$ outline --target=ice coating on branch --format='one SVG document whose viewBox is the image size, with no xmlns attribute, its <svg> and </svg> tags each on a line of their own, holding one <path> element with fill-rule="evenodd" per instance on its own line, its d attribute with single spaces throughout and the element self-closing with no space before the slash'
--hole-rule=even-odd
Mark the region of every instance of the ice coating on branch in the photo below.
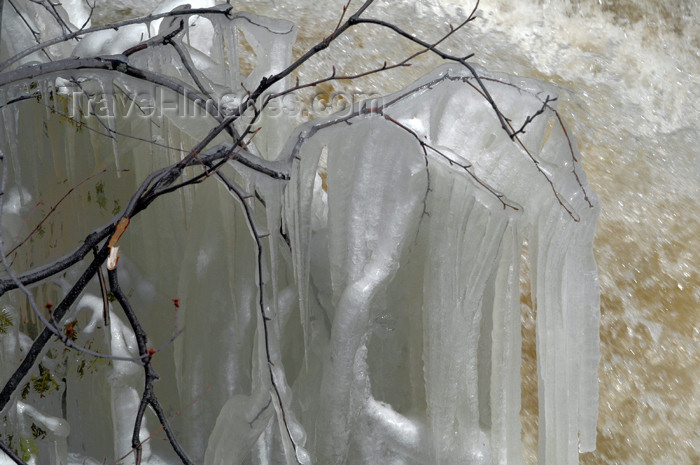
<svg viewBox="0 0 700 465">
<path fill-rule="evenodd" d="M 179 24 L 178 16 L 156 19 L 148 24 L 134 24 L 121 27 L 117 30 L 111 29 L 93 32 L 84 36 L 73 51 L 73 56 L 80 57 L 87 57 L 118 54 L 152 37 L 166 33 L 173 27 Z M 188 35 L 191 44 L 197 48 L 205 46 L 203 44 L 211 41 L 211 30 L 206 21 L 198 16 L 189 16 L 187 22 L 193 32 Z M 205 8 L 214 6 L 214 2 L 209 0 L 185 2 L 181 0 L 172 0 L 163 2 L 149 14 L 155 15 L 168 12 L 178 9 L 185 9 L 188 5 L 192 8 Z"/>
<path fill-rule="evenodd" d="M 239 12 L 231 20 L 221 15 L 214 15 L 209 18 L 214 28 L 213 37 L 209 57 L 220 64 L 209 77 L 222 87 L 222 101 L 231 103 L 231 110 L 240 105 L 251 91 L 257 87 L 261 80 L 281 71 L 291 63 L 293 45 L 296 39 L 297 30 L 293 23 L 285 20 L 267 18 L 250 13 Z M 274 159 L 280 151 L 292 129 L 293 119 L 291 112 L 283 111 L 280 106 L 284 103 L 274 102 L 273 106 L 277 111 L 269 110 L 262 113 L 259 123 L 261 129 L 253 144 L 263 158 Z M 271 87 L 267 93 L 278 91 L 288 87 L 289 78 L 287 77 Z M 252 69 L 247 75 L 241 63 L 244 56 L 253 63 L 247 63 Z M 245 117 L 236 125 L 240 129 L 243 122 L 250 121 Z M 247 41 L 247 47 L 242 44 Z"/>
<path fill-rule="evenodd" d="M 257 399 L 252 399 L 247 396 L 236 395 L 229 399 L 221 410 L 212 434 L 209 439 L 209 444 L 205 458 L 205 463 L 217 465 L 240 465 L 262 433 L 264 428 L 268 425 L 272 411 L 268 405 L 269 400 L 268 396 L 261 396 Z M 232 436 L 237 439 L 232 441 Z"/>
<path fill-rule="evenodd" d="M 213 0 L 164 0 L 150 13 L 154 15 L 169 12 L 178 9 L 193 9 L 213 7 L 216 2 Z M 160 19 L 152 21 L 149 26 L 150 36 L 155 36 L 160 33 L 164 22 L 168 24 L 178 17 L 171 17 L 169 18 Z M 192 26 L 198 23 L 198 17 L 190 17 L 189 21 L 189 25 Z M 202 25 L 206 22 L 202 21 Z"/>
<path fill-rule="evenodd" d="M 21 422 L 28 421 L 34 425 L 38 425 L 47 432 L 50 444 L 48 449 L 49 461 L 50 465 L 57 465 L 68 462 L 68 457 L 67 444 L 66 440 L 70 432 L 70 428 L 68 424 L 64 419 L 48 415 L 40 411 L 31 405 L 18 401 L 16 407 L 18 416 Z"/>
<path fill-rule="evenodd" d="M 0 41 L 0 56 L 6 59 L 38 43 L 38 41 L 46 40 L 60 35 L 66 31 L 40 2 L 17 2 L 3 9 L 2 26 Z M 20 60 L 15 66 L 33 62 L 42 62 L 67 55 L 72 45 L 63 43 L 32 54 Z M 61 5 L 52 5 L 53 12 L 57 15 L 71 27 L 69 16 Z"/>
</svg>

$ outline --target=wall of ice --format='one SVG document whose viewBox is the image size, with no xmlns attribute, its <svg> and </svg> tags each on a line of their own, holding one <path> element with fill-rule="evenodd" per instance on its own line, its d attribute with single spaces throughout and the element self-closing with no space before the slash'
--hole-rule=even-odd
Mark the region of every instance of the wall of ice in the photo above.
<svg viewBox="0 0 700 465">
<path fill-rule="evenodd" d="M 289 181 L 272 179 L 234 162 L 221 171 L 251 195 L 242 208 L 224 185 L 210 181 L 161 199 L 133 222 L 120 244 L 122 282 L 159 352 L 153 360 L 162 378 L 156 390 L 174 416 L 173 426 L 193 460 L 206 463 L 441 464 L 521 464 L 521 310 L 519 282 L 522 248 L 527 236 L 537 323 L 541 464 L 577 464 L 579 452 L 595 448 L 598 351 L 598 281 L 591 247 L 599 205 L 583 174 L 579 152 L 551 102 L 527 127 L 519 145 L 509 138 L 467 69 L 443 65 L 392 95 L 348 107 L 342 113 L 312 120 L 293 130 L 297 115 L 262 114 L 263 131 L 257 134 L 250 152 L 291 173 Z M 2 88 L 2 148 L 10 160 L 3 237 L 21 239 L 28 215 L 42 216 L 73 186 L 77 189 L 60 204 L 65 214 L 50 216 L 41 237 L 19 250 L 14 263 L 16 272 L 30 270 L 69 252 L 83 237 L 121 211 L 134 188 L 150 171 L 178 160 L 212 124 L 211 118 L 189 119 L 170 114 L 97 119 L 84 113 L 85 126 L 65 118 L 71 104 L 86 108 L 88 96 L 96 97 L 117 114 L 131 107 L 127 94 L 156 95 L 154 87 L 105 73 L 78 71 L 83 97 L 66 96 L 74 87 L 52 78 Z M 4 439 L 12 435 L 21 452 L 61 463 L 118 459 L 129 452 L 131 422 L 143 380 L 140 368 L 128 362 L 103 360 L 69 352 L 57 343 L 46 352 L 25 396 L 20 391 L 5 410 Z M 290 63 L 296 31 L 289 22 L 247 15 L 231 21 L 221 16 L 190 23 L 190 50 L 211 93 L 237 102 L 263 77 Z M 113 354 L 135 356 L 135 339 L 115 307 L 111 309 L 111 325 L 104 325 L 98 284 L 94 282 L 64 321 L 75 321 L 79 343 Z M 561 92 L 555 86 L 479 69 L 489 92 L 516 129 Z M 3 336 L 2 374 L 6 379 L 39 327 L 22 295 L 5 294 L 2 307 L 14 321 Z M 162 72 L 195 88 L 174 52 L 158 49 L 133 56 L 133 65 Z M 133 29 L 133 35 L 86 38 L 71 54 L 111 53 L 116 40 L 128 48 L 150 32 Z M 33 289 L 37 302 L 58 302 L 84 264 Z M 150 464 L 175 460 L 162 441 L 149 441 L 144 453 Z M 248 72 L 238 63 L 242 36 L 257 56 Z M 156 418 L 148 416 L 141 437 L 157 432 Z M 30 100 L 9 106 L 9 101 L 30 95 Z M 186 328 L 170 345 L 168 341 L 179 328 Z M 215 42 L 200 39 L 213 30 Z"/>
</svg>

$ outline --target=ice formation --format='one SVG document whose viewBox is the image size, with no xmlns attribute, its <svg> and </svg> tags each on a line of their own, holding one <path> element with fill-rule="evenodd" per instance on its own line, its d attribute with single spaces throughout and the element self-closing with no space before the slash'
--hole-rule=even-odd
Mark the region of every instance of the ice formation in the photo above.
<svg viewBox="0 0 700 465">
<path fill-rule="evenodd" d="M 579 161 L 580 155 L 556 112 L 557 89 L 537 81 L 477 70 L 490 94 L 516 130 L 537 113 L 516 142 L 509 137 L 469 69 L 446 64 L 394 95 L 359 103 L 341 113 L 292 129 L 293 118 L 262 112 L 261 127 L 248 151 L 264 165 L 290 175 L 277 180 L 233 161 L 221 171 L 238 186 L 210 181 L 164 198 L 134 221 L 121 243 L 119 271 L 153 343 L 165 347 L 153 360 L 163 379 L 155 386 L 162 403 L 178 415 L 171 423 L 191 459 L 208 464 L 497 464 L 521 464 L 520 411 L 521 333 L 519 279 L 522 248 L 527 237 L 537 318 L 541 465 L 574 465 L 580 452 L 596 447 L 599 292 L 592 243 L 598 208 Z M 135 187 L 153 170 L 179 160 L 212 126 L 212 118 L 183 118 L 176 114 L 115 116 L 126 105 L 119 95 L 153 95 L 154 86 L 114 73 L 78 70 L 28 85 L 3 81 L 1 148 L 10 158 L 9 183 L 17 194 L 2 220 L 4 246 L 19 236 L 34 199 L 59 199 L 71 185 L 88 184 L 91 194 L 67 197 L 66 206 L 79 214 L 51 217 L 49 241 L 38 241 L 18 254 L 16 272 L 25 272 L 59 257 L 123 207 Z M 69 354 L 58 344 L 47 350 L 32 377 L 48 376 L 48 392 L 16 393 L 5 409 L 2 438 L 17 437 L 32 460 L 75 464 L 109 455 L 114 461 L 129 452 L 133 413 L 143 378 L 139 366 Z M 296 31 L 290 23 L 241 13 L 232 17 L 212 15 L 188 26 L 213 31 L 217 40 L 185 44 L 199 71 L 192 77 L 171 48 L 149 48 L 128 58 L 128 64 L 161 73 L 224 104 L 239 104 L 259 81 L 289 64 Z M 112 303 L 110 328 L 102 325 L 102 302 L 96 280 L 64 321 L 76 320 L 81 344 L 120 356 L 134 356 L 134 335 Z M 3 381 L 9 376 L 36 332 L 36 322 L 24 298 L 14 292 L 2 296 L 2 306 L 17 324 L 0 337 Z M 77 82 L 87 98 L 104 95 L 108 115 L 81 132 L 55 109 L 58 101 Z M 72 53 L 82 57 L 136 44 L 141 36 L 88 36 Z M 78 265 L 53 281 L 33 287 L 37 299 L 60 301 L 85 265 Z M 176 461 L 162 441 L 151 441 L 143 457 L 151 463 Z M 239 67 L 241 33 L 258 57 L 249 73 Z M 100 137 L 98 130 L 132 134 L 140 139 Z M 156 430 L 155 418 L 149 416 L 140 436 L 145 439 Z M 20 106 L 7 103 L 28 93 L 37 101 Z M 38 440 L 31 425 L 47 431 L 46 439 Z M 166 343 L 179 327 L 184 329 L 171 346 Z M 104 168 L 112 174 L 93 178 Z M 179 299 L 174 316 L 171 299 Z"/>
<path fill-rule="evenodd" d="M 324 266 L 311 267 L 311 302 L 318 302 L 315 319 L 329 322 L 323 341 L 313 338 L 309 345 L 329 347 L 313 365 L 322 366 L 315 422 L 318 454 L 328 463 L 370 463 L 379 456 L 382 463 L 520 463 L 520 311 L 518 272 L 524 236 L 529 236 L 535 297 L 537 301 L 541 394 L 541 463 L 576 463 L 578 452 L 595 448 L 598 300 L 592 238 L 597 211 L 588 205 L 571 169 L 581 169 L 573 160 L 564 131 L 553 115 L 535 122 L 522 139 L 568 204 L 581 216 L 577 223 L 557 201 L 548 183 L 519 147 L 509 139 L 481 95 L 464 83 L 471 78 L 467 70 L 444 66 L 398 94 L 367 104 L 376 106 L 399 101 L 347 127 L 320 130 L 293 151 L 303 157 L 292 180 L 293 196 L 301 202 L 298 223 L 309 223 L 314 208 L 309 202 L 316 161 L 324 151 L 328 160 L 328 224 L 311 229 L 297 226 L 291 237 L 301 237 L 301 264 L 296 267 L 299 282 L 304 282 L 304 252 L 318 263 L 330 263 L 330 280 Z M 491 75 L 488 88 L 505 114 L 529 115 L 542 103 L 537 96 L 554 96 L 554 90 L 536 82 Z M 498 198 L 455 165 L 471 163 L 478 178 L 517 203 L 519 210 L 504 207 Z M 306 140 L 304 135 L 332 120 L 312 123 L 300 131 L 298 140 Z M 424 153 L 418 139 L 442 153 Z"/>
</svg>

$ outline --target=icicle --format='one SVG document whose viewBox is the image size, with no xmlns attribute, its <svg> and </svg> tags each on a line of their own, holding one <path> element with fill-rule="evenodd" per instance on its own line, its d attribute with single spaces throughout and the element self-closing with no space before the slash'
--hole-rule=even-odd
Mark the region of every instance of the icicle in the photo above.
<svg viewBox="0 0 700 465">
<path fill-rule="evenodd" d="M 242 88 L 239 67 L 239 60 L 237 46 L 237 35 L 239 33 L 230 20 L 223 16 L 216 15 L 208 18 L 212 23 L 214 27 L 214 46 L 212 49 L 215 59 L 221 64 L 222 75 L 222 79 L 219 83 L 225 85 L 234 91 L 238 90 Z"/>
<path fill-rule="evenodd" d="M 285 222 L 289 235 L 294 275 L 297 284 L 300 312 L 301 325 L 303 330 L 305 366 L 308 372 L 308 365 L 309 345 L 311 340 L 310 333 L 309 289 L 310 279 L 312 220 L 314 209 L 314 204 L 319 198 L 315 193 L 314 189 L 318 163 L 323 151 L 328 149 L 324 142 L 313 139 L 307 142 L 307 128 L 299 131 L 296 138 L 291 138 L 287 151 L 294 156 L 301 155 L 292 165 L 291 178 L 285 191 Z M 299 153 L 299 149 L 303 144 L 303 152 Z"/>
<path fill-rule="evenodd" d="M 330 357 L 325 361 L 320 400 L 321 417 L 317 426 L 317 459 L 330 465 L 343 463 L 348 452 L 350 434 L 358 418 L 358 408 L 366 402 L 352 386 L 357 382 L 356 357 L 368 330 L 373 306 L 397 271 L 402 250 L 412 239 L 421 215 L 422 201 L 427 188 L 424 161 L 414 139 L 395 126 L 380 118 L 369 118 L 353 123 L 352 130 L 332 131 L 321 135 L 328 145 L 329 254 L 335 307 L 331 335 Z M 342 156 L 350 147 L 355 151 L 354 156 Z"/>
<path fill-rule="evenodd" d="M 14 307 L 8 304 L 3 304 L 0 313 L 4 321 L 11 324 L 6 325 L 5 332 L 0 339 L 0 378 L 4 380 L 10 378 L 12 371 L 10 371 L 15 364 L 19 362 L 21 358 L 20 334 L 19 329 L 20 315 Z"/>
<path fill-rule="evenodd" d="M 116 127 L 117 114 L 116 111 L 114 93 L 115 90 L 112 76 L 108 74 L 98 74 L 96 77 L 97 83 L 101 91 L 99 96 L 102 100 L 101 111 L 96 111 L 97 117 L 102 127 L 102 132 L 106 132 L 111 142 L 112 155 L 114 160 L 115 168 L 117 171 L 117 176 L 119 176 L 120 165 L 119 158 L 119 149 L 117 140 Z"/>
<path fill-rule="evenodd" d="M 502 464 L 518 464 L 522 463 L 521 424 L 520 420 L 521 398 L 521 381 L 520 370 L 522 353 L 519 284 L 519 268 L 521 249 L 523 238 L 516 221 L 511 220 L 506 227 L 500 249 L 500 255 L 494 278 L 491 284 L 492 288 L 489 294 L 493 296 L 492 313 L 492 346 L 490 388 L 491 452 L 493 463 Z"/>
<path fill-rule="evenodd" d="M 45 113 L 45 117 L 46 121 L 50 120 L 53 107 L 53 98 L 52 91 L 49 79 L 43 78 L 39 80 L 40 102 L 44 107 Z"/>
<path fill-rule="evenodd" d="M 297 30 L 293 23 L 285 20 L 268 18 L 249 13 L 241 13 L 234 21 L 236 28 L 241 30 L 237 34 L 243 33 L 245 38 L 252 47 L 256 57 L 255 69 L 245 79 L 245 84 L 248 89 L 255 88 L 263 76 L 268 76 L 284 69 L 290 63 L 292 47 L 296 39 Z M 287 80 L 284 80 L 272 87 L 271 91 L 285 89 Z M 235 48 L 238 42 L 233 42 Z"/>
<path fill-rule="evenodd" d="M 284 275 L 280 260 L 281 245 L 278 233 L 281 226 L 281 185 L 278 181 L 265 178 L 256 173 L 250 173 L 246 190 L 260 194 L 265 201 L 266 225 L 267 231 L 263 233 L 261 226 L 257 222 L 251 230 L 251 234 L 258 234 L 262 252 L 262 276 L 257 276 L 262 285 L 258 290 L 265 305 L 263 316 L 258 308 L 257 317 L 257 339 L 265 343 L 258 343 L 259 352 L 257 370 L 263 392 L 268 392 L 276 415 L 281 443 L 288 464 L 299 463 L 305 465 L 308 461 L 308 454 L 303 448 L 306 436 L 303 426 L 297 421 L 291 405 L 291 390 L 288 384 L 282 361 L 282 335 L 297 300 L 296 291 L 293 285 L 280 290 L 281 281 Z"/>
<path fill-rule="evenodd" d="M 281 184 L 274 180 L 266 179 L 261 176 L 256 176 L 255 188 L 261 195 L 265 201 L 265 209 L 266 222 L 264 235 L 266 236 L 264 241 L 267 245 L 267 249 L 269 254 L 269 268 L 267 273 L 271 290 L 271 304 L 274 308 L 274 312 L 277 316 L 274 320 L 278 334 L 281 334 L 282 328 L 280 327 L 282 318 L 279 317 L 278 300 L 279 302 L 279 286 L 284 283 L 279 282 L 283 277 L 283 269 L 280 254 L 280 238 L 278 233 L 281 227 Z M 258 234 L 264 234 L 260 230 Z"/>
<path fill-rule="evenodd" d="M 542 205 L 541 213 L 537 217 L 532 241 L 533 247 L 532 276 L 533 296 L 537 311 L 537 320 L 540 426 L 540 463 L 578 465 L 578 453 L 595 448 L 595 428 L 597 417 L 597 369 L 600 356 L 598 341 L 599 311 L 599 294 L 595 263 L 592 252 L 592 243 L 598 209 L 589 206 L 581 186 L 571 177 L 572 157 L 562 127 L 556 127 L 541 153 L 544 158 L 557 161 L 554 179 L 568 179 L 559 186 L 559 192 L 580 214 L 580 221 L 575 223 L 554 198 Z M 597 205 L 594 193 L 586 192 L 590 199 Z M 581 165 L 577 162 L 573 166 L 582 173 Z"/>
<path fill-rule="evenodd" d="M 209 439 L 204 461 L 205 465 L 240 465 L 244 460 L 259 437 L 270 422 L 273 410 L 269 404 L 270 400 L 269 393 L 262 391 L 253 396 L 237 395 L 228 400 L 221 410 Z"/>
<path fill-rule="evenodd" d="M 485 398 L 480 393 L 480 387 L 489 383 L 480 370 L 482 365 L 490 362 L 478 347 L 483 334 L 481 304 L 489 278 L 496 270 L 498 251 L 507 225 L 508 215 L 490 213 L 498 210 L 496 199 L 474 189 L 469 180 L 463 177 L 440 175 L 440 170 L 434 169 L 438 178 L 431 201 L 429 242 L 424 285 L 424 350 L 426 393 L 428 416 L 436 447 L 435 453 L 436 463 L 443 465 L 469 462 L 489 463 L 490 452 L 479 423 L 490 424 L 491 418 L 482 416 L 482 406 L 488 402 L 488 389 Z M 446 445 L 443 439 L 451 435 L 454 439 Z M 459 353 L 459 357 L 445 357 L 446 353 Z"/>
<path fill-rule="evenodd" d="M 245 89 L 253 89 L 257 87 L 263 77 L 272 75 L 281 71 L 291 63 L 292 55 L 292 48 L 296 39 L 297 30 L 293 23 L 283 20 L 266 18 L 248 13 L 242 13 L 234 22 L 237 35 L 241 33 L 252 47 L 255 55 L 255 66 L 248 76 L 239 75 L 239 79 L 244 79 Z M 263 158 L 274 161 L 279 156 L 280 152 L 296 124 L 293 111 L 284 108 L 291 95 L 273 102 L 262 114 L 258 123 L 262 129 L 256 137 L 256 146 L 262 154 Z M 268 92 L 280 91 L 289 87 L 289 76 L 271 87 Z M 246 51 L 238 50 L 239 55 Z"/>
<path fill-rule="evenodd" d="M 20 113 L 16 105 L 2 106 L 3 126 L 3 130 L 4 140 L 2 140 L 3 146 L 9 149 L 5 155 L 9 156 L 14 173 L 14 181 L 16 185 L 23 186 L 22 174 L 19 153 L 19 121 Z M 23 206 L 25 203 L 24 189 L 20 187 L 19 191 L 20 201 Z"/>
<path fill-rule="evenodd" d="M 76 149 L 76 132 L 80 130 L 81 128 L 71 121 L 67 121 L 64 125 L 64 154 L 75 154 L 79 152 Z M 66 172 L 71 179 L 77 179 L 77 174 L 75 168 L 75 163 L 77 160 L 72 156 L 65 156 Z M 73 105 L 73 99 L 77 97 L 68 93 L 65 97 L 67 101 L 67 105 Z M 69 107 L 68 112 L 68 116 L 73 117 L 78 121 L 80 121 L 80 115 L 71 115 L 71 110 Z"/>
</svg>

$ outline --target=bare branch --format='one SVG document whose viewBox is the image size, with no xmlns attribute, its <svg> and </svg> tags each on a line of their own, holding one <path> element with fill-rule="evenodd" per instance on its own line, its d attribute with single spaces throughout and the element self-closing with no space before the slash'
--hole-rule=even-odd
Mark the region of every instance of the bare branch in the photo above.
<svg viewBox="0 0 700 465">
<path fill-rule="evenodd" d="M 14 462 L 18 465 L 27 465 L 10 447 L 1 440 L 0 441 L 0 450 L 1 450 Z"/>
<path fill-rule="evenodd" d="M 500 111 L 498 107 L 483 83 L 480 76 L 472 65 L 466 61 L 472 56 L 458 57 L 442 52 L 432 45 L 412 35 L 395 25 L 386 21 L 366 18 L 357 18 L 352 21 L 358 24 L 362 23 L 378 25 L 389 29 L 401 36 L 428 49 L 443 59 L 456 62 L 461 64 L 467 68 L 477 82 L 487 100 L 500 120 L 502 128 L 513 138 L 512 132 L 509 127 L 505 118 Z M 474 11 L 462 25 L 474 19 Z"/>
<path fill-rule="evenodd" d="M 239 187 L 220 172 L 216 172 L 217 176 L 238 200 L 244 212 L 247 224 L 256 245 L 256 279 L 258 290 L 258 310 L 260 313 L 263 330 L 265 353 L 268 364 L 268 369 L 271 386 L 282 416 L 282 421 L 286 429 L 286 433 L 295 452 L 295 459 L 299 465 L 301 465 L 301 463 L 296 455 L 297 445 L 292 435 L 287 418 L 286 409 L 272 367 L 274 366 L 271 355 L 270 344 L 270 338 L 268 324 L 270 319 L 266 315 L 265 309 L 263 271 L 263 247 L 261 239 L 262 237 L 257 228 L 252 210 L 246 201 L 250 196 L 245 194 Z"/>
<path fill-rule="evenodd" d="M 132 446 L 136 451 L 136 464 L 140 465 L 141 461 L 142 443 L 140 439 L 141 424 L 147 406 L 151 407 L 161 423 L 171 445 L 184 465 L 194 465 L 179 444 L 170 426 L 169 421 L 162 408 L 154 392 L 153 385 L 159 377 L 150 363 L 155 350 L 148 347 L 148 338 L 126 296 L 119 285 L 116 268 L 108 271 L 110 288 L 125 314 L 136 337 L 140 358 L 144 359 L 145 385 L 138 411 L 134 423 L 134 429 L 132 437 Z"/>
<path fill-rule="evenodd" d="M 429 149 L 438 155 L 443 159 L 451 166 L 456 166 L 460 168 L 465 172 L 476 182 L 499 200 L 503 206 L 504 209 L 509 208 L 516 210 L 520 210 L 520 208 L 514 204 L 507 201 L 505 195 L 499 192 L 475 175 L 472 164 L 465 164 L 457 161 L 447 155 L 440 150 L 422 140 L 417 133 L 385 113 L 381 112 L 380 114 L 387 120 L 393 123 L 413 136 L 420 145 L 425 149 Z"/>
<path fill-rule="evenodd" d="M 20 384 L 22 380 L 30 371 L 45 346 L 50 340 L 54 333 L 50 328 L 46 327 L 35 340 L 26 355 L 17 368 L 8 380 L 0 393 L 0 411 L 4 409 L 9 401 L 12 394 Z M 52 316 L 55 321 L 59 322 L 81 293 L 95 274 L 100 266 L 107 258 L 108 250 L 104 245 L 100 250 L 95 258 L 83 273 L 73 286 L 69 292 L 54 310 Z"/>
</svg>

